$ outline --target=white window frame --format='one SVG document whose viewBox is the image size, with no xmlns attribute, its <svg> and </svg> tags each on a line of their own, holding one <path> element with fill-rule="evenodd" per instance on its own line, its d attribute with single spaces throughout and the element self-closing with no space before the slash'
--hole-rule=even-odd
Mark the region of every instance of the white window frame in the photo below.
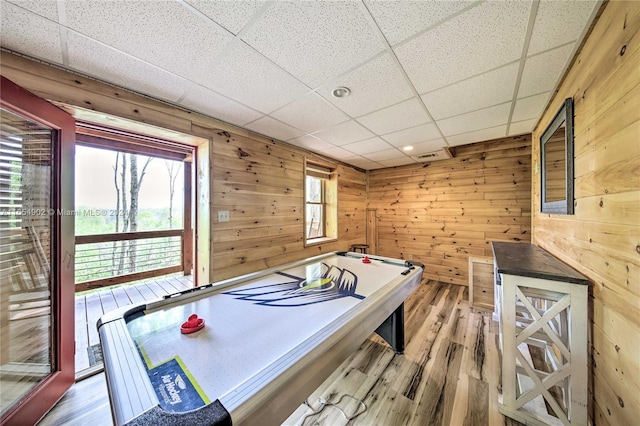
<svg viewBox="0 0 640 426">
<path fill-rule="evenodd" d="M 335 165 L 330 163 L 311 160 L 305 158 L 304 177 L 304 197 L 303 201 L 304 229 L 304 238 L 305 246 L 314 245 L 330 242 L 337 241 L 338 237 L 337 226 L 337 203 L 338 199 L 337 192 L 337 175 Z M 307 217 L 307 205 L 322 205 L 322 231 L 321 235 L 312 237 L 309 236 L 311 226 L 309 223 L 310 218 Z M 307 201 L 307 175 L 321 180 L 321 199 L 320 203 Z"/>
</svg>

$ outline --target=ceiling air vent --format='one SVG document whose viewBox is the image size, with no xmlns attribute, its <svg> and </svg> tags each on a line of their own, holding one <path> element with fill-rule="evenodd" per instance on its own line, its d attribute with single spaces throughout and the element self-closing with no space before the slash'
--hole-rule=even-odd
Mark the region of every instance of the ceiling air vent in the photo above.
<svg viewBox="0 0 640 426">
<path fill-rule="evenodd" d="M 436 151 L 421 154 L 413 156 L 414 159 L 418 161 L 424 162 L 440 160 L 447 159 L 451 158 L 451 155 L 448 149 L 444 148 L 443 149 Z"/>
</svg>

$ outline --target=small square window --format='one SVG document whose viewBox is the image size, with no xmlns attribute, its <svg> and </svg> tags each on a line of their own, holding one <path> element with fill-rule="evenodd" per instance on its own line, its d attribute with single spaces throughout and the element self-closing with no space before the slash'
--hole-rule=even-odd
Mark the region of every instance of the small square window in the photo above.
<svg viewBox="0 0 640 426">
<path fill-rule="evenodd" d="M 305 221 L 305 239 L 306 243 L 315 243 L 322 242 L 327 238 L 337 238 L 337 187 L 334 169 L 321 165 L 309 162 L 305 163 L 305 207 L 304 211 Z"/>
</svg>

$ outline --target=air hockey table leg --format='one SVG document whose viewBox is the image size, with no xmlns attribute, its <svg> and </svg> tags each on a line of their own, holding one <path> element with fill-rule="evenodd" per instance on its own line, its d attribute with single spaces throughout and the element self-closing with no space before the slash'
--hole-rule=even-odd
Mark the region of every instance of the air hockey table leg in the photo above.
<svg viewBox="0 0 640 426">
<path fill-rule="evenodd" d="M 403 303 L 374 331 L 387 342 L 392 348 L 396 354 L 402 354 L 405 348 L 404 319 L 404 303 Z"/>
</svg>

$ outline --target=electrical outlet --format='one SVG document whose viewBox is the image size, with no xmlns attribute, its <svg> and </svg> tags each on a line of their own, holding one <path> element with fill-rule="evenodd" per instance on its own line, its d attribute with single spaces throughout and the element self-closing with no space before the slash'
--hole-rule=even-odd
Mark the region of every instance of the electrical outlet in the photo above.
<svg viewBox="0 0 640 426">
<path fill-rule="evenodd" d="M 228 222 L 229 220 L 229 211 L 218 211 L 218 222 Z"/>
<path fill-rule="evenodd" d="M 413 259 L 413 255 L 411 254 L 408 255 L 408 260 L 412 260 Z"/>
</svg>

